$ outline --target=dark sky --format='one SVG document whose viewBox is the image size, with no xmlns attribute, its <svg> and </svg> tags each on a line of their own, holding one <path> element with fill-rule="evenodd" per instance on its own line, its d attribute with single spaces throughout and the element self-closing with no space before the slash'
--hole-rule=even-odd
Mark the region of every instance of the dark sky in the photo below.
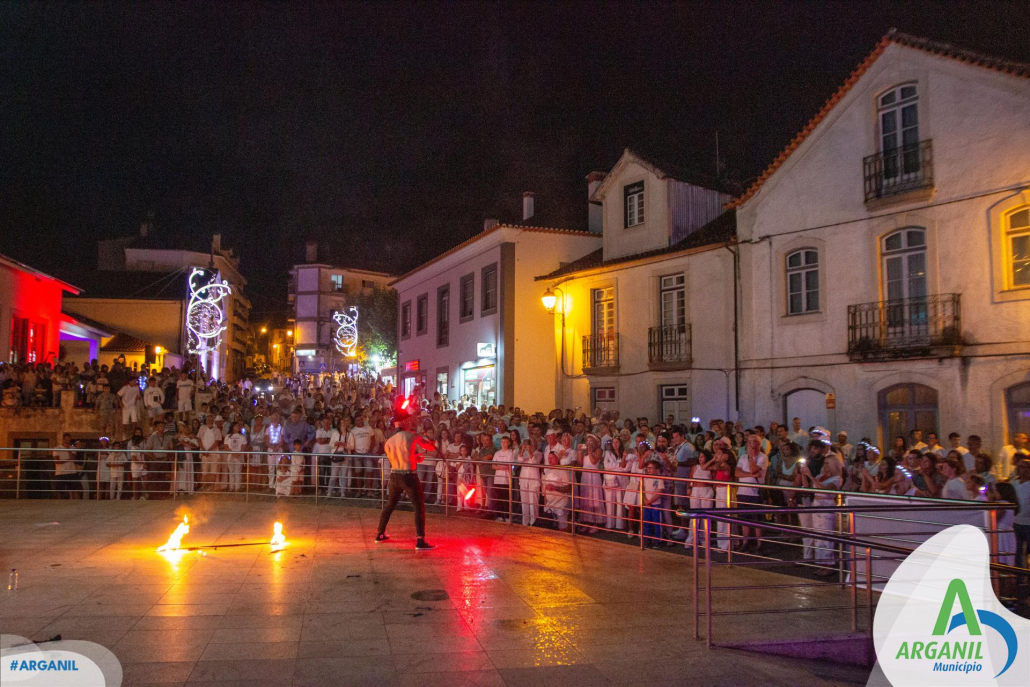
<svg viewBox="0 0 1030 687">
<path fill-rule="evenodd" d="M 59 274 L 95 266 L 95 239 L 131 234 L 151 211 L 156 235 L 203 246 L 215 231 L 241 255 L 256 311 L 274 308 L 284 301 L 286 269 L 301 258 L 304 239 L 317 238 L 333 261 L 403 271 L 478 232 L 485 217 L 516 218 L 524 189 L 536 191 L 538 206 L 580 228 L 586 223 L 586 173 L 610 168 L 627 145 L 702 172 L 713 173 L 716 129 L 728 174 L 744 182 L 757 176 L 890 27 L 1030 62 L 1026 3 L 942 2 L 714 3 L 374 3 L 352 4 L 146 3 L 4 3 L 0 17 L 0 250 Z"/>
</svg>

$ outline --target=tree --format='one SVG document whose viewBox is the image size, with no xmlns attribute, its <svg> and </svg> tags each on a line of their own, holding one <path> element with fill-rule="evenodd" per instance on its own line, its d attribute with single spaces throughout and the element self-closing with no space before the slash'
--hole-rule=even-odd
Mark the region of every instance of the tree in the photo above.
<svg viewBox="0 0 1030 687">
<path fill-rule="evenodd" d="M 394 289 L 377 286 L 367 293 L 359 293 L 353 299 L 353 303 L 358 309 L 358 359 L 361 364 L 366 365 L 368 360 L 378 357 L 381 368 L 396 365 L 397 353 L 397 327 L 398 295 Z"/>
</svg>

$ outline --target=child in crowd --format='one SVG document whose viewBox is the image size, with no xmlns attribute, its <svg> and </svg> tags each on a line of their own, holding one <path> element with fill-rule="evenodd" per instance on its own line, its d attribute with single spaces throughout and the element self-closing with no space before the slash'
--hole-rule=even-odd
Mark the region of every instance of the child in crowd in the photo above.
<svg viewBox="0 0 1030 687">
<path fill-rule="evenodd" d="M 112 450 L 98 457 L 99 461 L 104 459 L 109 470 L 109 491 L 108 498 L 111 500 L 121 500 L 124 482 L 126 455 L 124 451 L 124 444 L 121 442 L 117 442 L 112 446 Z"/>
<path fill-rule="evenodd" d="M 656 548 L 660 546 L 662 526 L 662 514 L 660 506 L 664 492 L 664 481 L 658 477 L 661 471 L 661 463 L 657 460 L 649 460 L 644 467 L 645 476 L 643 480 L 643 527 L 644 545 L 648 548 Z"/>
<path fill-rule="evenodd" d="M 126 447 L 130 452 L 130 464 L 132 487 L 132 500 L 147 500 L 146 486 L 143 482 L 147 473 L 145 463 L 145 456 L 142 452 L 145 444 L 142 429 L 138 427 L 133 430 L 133 434 Z"/>
<path fill-rule="evenodd" d="M 242 488 L 242 481 L 243 465 L 246 459 L 245 450 L 247 446 L 247 438 L 242 432 L 242 423 L 238 421 L 233 423 L 230 434 L 225 440 L 226 447 L 230 452 L 228 463 L 229 491 L 240 492 Z"/>
</svg>

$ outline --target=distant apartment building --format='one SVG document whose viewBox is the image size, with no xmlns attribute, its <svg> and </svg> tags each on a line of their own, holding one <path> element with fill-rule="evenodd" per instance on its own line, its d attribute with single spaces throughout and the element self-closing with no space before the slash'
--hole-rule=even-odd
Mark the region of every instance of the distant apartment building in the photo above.
<svg viewBox="0 0 1030 687">
<path fill-rule="evenodd" d="M 305 263 L 296 265 L 291 269 L 288 298 L 293 326 L 294 370 L 306 372 L 331 371 L 342 370 L 355 361 L 344 356 L 334 343 L 334 337 L 339 326 L 333 317 L 338 313 L 342 313 L 355 304 L 355 296 L 367 294 L 378 288 L 388 288 L 393 276 L 387 273 L 355 268 L 348 268 L 319 263 L 317 242 L 307 242 L 305 249 Z"/>
</svg>

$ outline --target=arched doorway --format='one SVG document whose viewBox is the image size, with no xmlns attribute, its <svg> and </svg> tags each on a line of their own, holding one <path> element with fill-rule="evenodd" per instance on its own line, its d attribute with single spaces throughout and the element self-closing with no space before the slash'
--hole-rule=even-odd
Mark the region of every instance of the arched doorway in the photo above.
<svg viewBox="0 0 1030 687">
<path fill-rule="evenodd" d="M 885 448 L 890 448 L 895 437 L 902 436 L 907 440 L 910 432 L 914 429 L 922 430 L 924 437 L 929 432 L 938 432 L 938 392 L 931 387 L 915 383 L 905 383 L 889 387 L 879 392 L 878 403 L 882 441 Z"/>
<path fill-rule="evenodd" d="M 1008 424 L 1008 434 L 1005 438 L 1006 443 L 1010 441 L 1013 434 L 1020 432 L 1030 434 L 1030 381 L 1009 387 L 1005 392 L 1006 407 Z"/>
<path fill-rule="evenodd" d="M 784 409 L 785 415 L 784 420 L 790 425 L 794 417 L 800 418 L 803 429 L 807 430 L 812 427 L 819 426 L 829 429 L 829 415 L 826 406 L 826 393 L 812 388 L 795 389 L 784 396 Z"/>
</svg>

